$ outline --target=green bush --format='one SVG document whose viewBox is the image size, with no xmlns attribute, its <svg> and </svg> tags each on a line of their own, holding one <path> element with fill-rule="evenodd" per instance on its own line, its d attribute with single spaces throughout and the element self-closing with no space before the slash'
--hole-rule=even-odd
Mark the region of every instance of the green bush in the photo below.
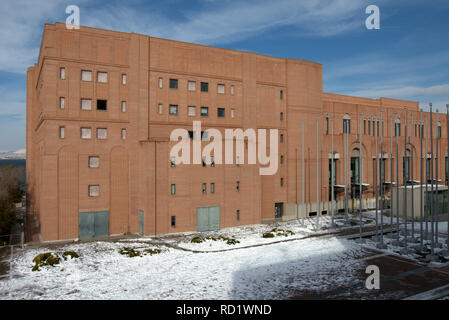
<svg viewBox="0 0 449 320">
<path fill-rule="evenodd" d="M 191 243 L 200 243 L 204 242 L 204 239 L 201 237 L 197 236 L 193 238 L 192 237 Z"/>
<path fill-rule="evenodd" d="M 222 241 L 226 242 L 226 244 L 230 245 L 234 245 L 241 242 L 233 238 L 229 238 L 221 235 L 217 237 L 208 237 L 204 238 L 199 236 L 196 236 L 191 239 L 191 243 L 201 243 L 207 240 L 218 241 Z"/>
<path fill-rule="evenodd" d="M 64 260 L 67 260 L 67 258 L 69 255 L 71 259 L 78 258 L 79 258 L 79 256 L 76 252 L 72 251 L 65 251 L 62 255 L 62 258 L 63 256 Z"/>
<path fill-rule="evenodd" d="M 161 253 L 161 250 L 159 249 L 153 249 L 151 248 L 143 250 L 142 252 L 138 250 L 136 250 L 132 248 L 124 247 L 126 248 L 122 248 L 119 252 L 120 254 L 129 256 L 130 257 L 142 257 L 147 254 L 152 255 Z"/>
<path fill-rule="evenodd" d="M 279 236 L 277 237 L 283 236 L 287 237 L 295 234 L 290 230 L 286 230 L 275 228 L 274 227 L 271 231 L 263 233 L 262 237 L 265 238 L 272 238 L 276 236 Z"/>
<path fill-rule="evenodd" d="M 60 259 L 58 255 L 50 252 L 46 252 L 48 253 L 43 253 L 36 256 L 33 260 L 35 264 L 32 269 L 32 271 L 40 271 L 40 267 L 47 266 L 53 266 L 60 263 Z"/>
</svg>

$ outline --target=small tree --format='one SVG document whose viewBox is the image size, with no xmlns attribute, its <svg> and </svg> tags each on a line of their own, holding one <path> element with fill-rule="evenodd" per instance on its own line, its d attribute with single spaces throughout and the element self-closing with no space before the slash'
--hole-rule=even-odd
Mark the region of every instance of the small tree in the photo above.
<svg viewBox="0 0 449 320">
<path fill-rule="evenodd" d="M 8 164 L 0 165 L 0 235 L 9 234 L 12 228 L 17 221 L 15 203 L 20 202 L 22 198 L 23 192 L 20 188 L 21 178 L 21 169 L 15 166 Z"/>
</svg>

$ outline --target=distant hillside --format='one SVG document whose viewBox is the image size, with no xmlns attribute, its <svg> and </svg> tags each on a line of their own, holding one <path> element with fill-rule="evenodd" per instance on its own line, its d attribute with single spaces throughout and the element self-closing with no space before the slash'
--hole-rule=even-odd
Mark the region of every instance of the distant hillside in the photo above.
<svg viewBox="0 0 449 320">
<path fill-rule="evenodd" d="M 26 159 L 26 149 L 18 149 L 20 150 L 12 151 L 0 151 L 0 159 Z"/>
</svg>

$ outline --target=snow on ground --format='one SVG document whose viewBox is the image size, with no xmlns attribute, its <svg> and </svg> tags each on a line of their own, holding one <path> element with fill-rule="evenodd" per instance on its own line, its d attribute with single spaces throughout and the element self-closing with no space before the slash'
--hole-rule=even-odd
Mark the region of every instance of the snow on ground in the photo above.
<svg viewBox="0 0 449 320">
<path fill-rule="evenodd" d="M 13 263 L 11 276 L 0 280 L 0 299 L 279 299 L 291 297 L 300 290 L 324 290 L 354 282 L 361 263 L 356 258 L 363 250 L 354 242 L 329 236 L 325 237 L 307 239 L 217 253 L 196 253 L 164 247 L 160 247 L 163 251 L 159 254 L 132 258 L 118 254 L 122 247 L 145 248 L 155 248 L 151 243 L 131 242 L 93 242 L 67 245 L 51 251 L 62 252 L 66 250 L 74 250 L 80 254 L 80 258 L 64 261 L 53 267 L 44 267 L 38 272 L 32 272 L 32 260 L 37 254 L 50 251 L 46 248 L 19 250 Z"/>
</svg>

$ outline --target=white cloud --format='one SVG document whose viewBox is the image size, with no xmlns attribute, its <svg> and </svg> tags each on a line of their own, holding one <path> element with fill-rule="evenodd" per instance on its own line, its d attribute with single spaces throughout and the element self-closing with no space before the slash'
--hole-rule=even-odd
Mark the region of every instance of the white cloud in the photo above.
<svg viewBox="0 0 449 320">
<path fill-rule="evenodd" d="M 428 97 L 432 97 L 444 95 L 449 95 L 449 84 L 444 84 L 427 87 L 408 86 L 398 87 L 388 87 L 371 89 L 355 91 L 352 91 L 351 94 L 356 96 L 373 97 L 385 97 L 398 98 L 409 97 L 411 98 L 424 96 Z"/>
</svg>

